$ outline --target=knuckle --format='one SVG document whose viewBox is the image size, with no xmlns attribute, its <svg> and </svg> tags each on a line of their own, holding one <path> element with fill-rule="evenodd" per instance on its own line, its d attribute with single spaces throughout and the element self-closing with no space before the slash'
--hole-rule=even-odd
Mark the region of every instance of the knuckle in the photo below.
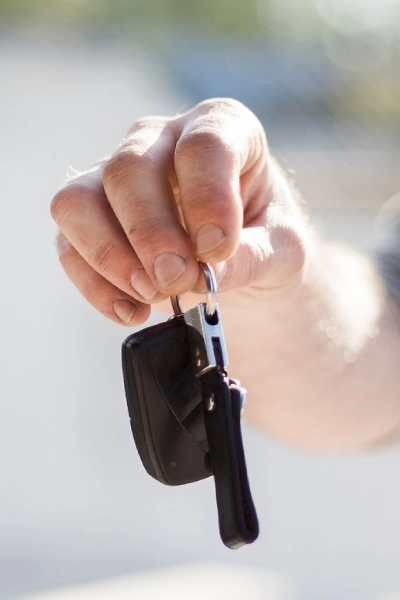
<svg viewBox="0 0 400 600">
<path fill-rule="evenodd" d="M 126 176 L 130 169 L 132 158 L 132 151 L 126 149 L 125 148 L 111 157 L 103 167 L 102 178 L 104 187 L 106 188 L 112 186 L 117 181 Z"/>
<path fill-rule="evenodd" d="M 69 203 L 69 196 L 67 201 L 66 197 L 68 195 L 65 188 L 59 190 L 53 198 L 50 205 L 50 209 L 51 215 L 56 222 L 59 220 L 60 214 L 64 212 L 66 203 L 70 204 Z"/>
<path fill-rule="evenodd" d="M 200 115 L 196 121 L 208 122 L 214 128 L 224 132 L 224 138 L 227 146 L 233 147 L 237 146 L 238 135 L 244 135 L 250 138 L 257 147 L 265 149 L 267 146 L 267 141 L 264 129 L 261 123 L 254 113 L 247 107 L 239 101 L 231 98 L 217 98 L 204 101 L 195 108 Z"/>
<path fill-rule="evenodd" d="M 111 267 L 116 261 L 118 253 L 118 250 L 115 244 L 108 242 L 104 242 L 97 247 L 93 253 L 92 261 L 96 266 L 99 272 L 104 274 L 109 271 Z"/>
<path fill-rule="evenodd" d="M 115 155 L 110 158 L 103 168 L 102 177 L 103 186 L 106 191 L 125 187 L 137 173 L 147 168 L 149 164 L 149 156 L 147 156 L 145 145 L 138 140 L 125 145 Z"/>
<path fill-rule="evenodd" d="M 215 111 L 220 111 L 225 113 L 227 112 L 236 114 L 238 113 L 242 113 L 248 110 L 241 102 L 232 98 L 226 97 L 222 97 L 218 98 L 208 99 L 199 103 L 197 106 L 198 109 L 208 111 L 206 112 Z"/>
<path fill-rule="evenodd" d="M 135 122 L 128 132 L 128 136 L 140 130 L 147 129 L 162 129 L 165 125 L 170 119 L 166 117 L 156 115 L 154 116 L 145 116 L 138 119 Z"/>
<path fill-rule="evenodd" d="M 217 124 L 213 124 L 209 122 L 203 122 L 200 120 L 188 131 L 184 132 L 176 144 L 175 155 L 178 159 L 187 157 L 189 158 L 195 154 L 203 152 L 208 152 L 211 150 L 218 151 L 226 147 L 226 142 L 224 142 L 221 132 Z"/>
<path fill-rule="evenodd" d="M 82 195 L 88 192 L 87 187 L 79 183 L 72 182 L 57 192 L 52 201 L 50 207 L 51 214 L 56 223 L 60 226 L 75 212 L 77 204 L 80 200 Z"/>
<path fill-rule="evenodd" d="M 155 247 L 155 240 L 168 239 L 168 233 L 165 231 L 168 226 L 164 220 L 158 217 L 150 217 L 134 225 L 128 230 L 128 237 L 131 243 L 134 248 L 139 248 L 142 250 L 149 247 L 152 251 Z"/>
<path fill-rule="evenodd" d="M 64 215 L 68 215 L 75 210 L 76 206 L 82 202 L 83 198 L 92 198 L 102 194 L 103 192 L 99 175 L 99 166 L 105 160 L 102 160 L 89 170 L 82 172 L 71 171 L 66 182 L 55 195 L 50 204 L 50 211 L 53 218 L 57 223 L 64 219 Z"/>
</svg>

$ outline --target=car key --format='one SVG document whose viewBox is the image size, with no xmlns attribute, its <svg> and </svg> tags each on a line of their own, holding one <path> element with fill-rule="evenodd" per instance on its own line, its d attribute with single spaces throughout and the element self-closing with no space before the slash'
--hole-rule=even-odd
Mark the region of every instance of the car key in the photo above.
<svg viewBox="0 0 400 600">
<path fill-rule="evenodd" d="M 125 389 L 132 430 L 136 446 L 144 466 L 149 474 L 164 484 L 175 485 L 192 482 L 214 474 L 221 539 L 228 547 L 235 548 L 255 540 L 258 534 L 258 523 L 248 484 L 240 427 L 240 418 L 245 391 L 226 377 L 225 367 L 227 363 L 226 350 L 217 306 L 215 302 L 216 284 L 211 268 L 200 263 L 206 276 L 208 291 L 206 304 L 200 304 L 183 315 L 177 297 L 171 298 L 175 315 L 167 322 L 147 328 L 128 337 L 123 344 L 122 357 Z"/>
<path fill-rule="evenodd" d="M 147 473 L 166 485 L 178 485 L 204 479 L 212 474 L 207 460 L 208 444 L 205 429 L 203 407 L 200 382 L 192 370 L 191 357 L 188 345 L 187 329 L 183 316 L 178 314 L 166 322 L 155 325 L 134 333 L 124 341 L 122 349 L 122 361 L 125 390 L 132 431 L 138 452 Z"/>
<path fill-rule="evenodd" d="M 249 486 L 242 439 L 240 423 L 242 408 L 245 401 L 245 391 L 236 380 L 228 379 L 226 371 L 227 355 L 218 306 L 215 301 L 216 293 L 216 284 L 213 272 L 208 265 L 202 265 L 207 282 L 207 303 L 198 305 L 185 313 L 185 320 L 188 326 L 189 345 L 192 356 L 192 366 L 201 383 L 204 408 L 205 425 L 209 449 L 210 462 L 214 477 L 221 540 L 230 548 L 238 548 L 245 544 L 251 543 L 257 539 L 259 532 L 258 521 Z"/>
</svg>

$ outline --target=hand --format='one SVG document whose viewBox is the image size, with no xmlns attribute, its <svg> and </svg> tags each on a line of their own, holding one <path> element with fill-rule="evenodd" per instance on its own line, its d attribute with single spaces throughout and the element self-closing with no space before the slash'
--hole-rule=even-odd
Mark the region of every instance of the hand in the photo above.
<svg viewBox="0 0 400 600">
<path fill-rule="evenodd" d="M 246 416 L 260 427 L 284 440 L 314 448 L 340 448 L 366 445 L 391 434 L 400 421 L 398 366 L 400 354 L 397 315 L 370 259 L 340 245 L 315 237 L 296 195 L 268 151 L 264 130 L 254 115 L 241 104 L 232 100 L 216 99 L 202 102 L 190 111 L 175 117 L 149 117 L 136 122 L 112 157 L 71 180 L 57 194 L 52 203 L 52 213 L 59 226 L 58 246 L 61 263 L 74 284 L 99 311 L 118 323 L 134 326 L 146 320 L 154 303 L 193 291 L 204 291 L 205 282 L 197 260 L 210 262 L 217 271 L 225 334 L 229 350 L 229 367 L 249 391 Z M 378 337 L 371 337 L 370 331 L 380 331 Z"/>
<path fill-rule="evenodd" d="M 306 257 L 308 229 L 298 201 L 269 153 L 263 128 L 254 115 L 240 103 L 225 98 L 204 101 L 184 114 L 173 117 L 147 117 L 136 122 L 111 158 L 69 181 L 52 200 L 51 212 L 60 229 L 57 246 L 61 263 L 70 279 L 91 304 L 112 320 L 132 327 L 148 318 L 151 304 L 160 302 L 172 295 L 204 290 L 204 279 L 197 260 L 212 263 L 218 272 L 219 290 L 244 290 L 254 298 L 282 287 L 298 278 Z"/>
</svg>

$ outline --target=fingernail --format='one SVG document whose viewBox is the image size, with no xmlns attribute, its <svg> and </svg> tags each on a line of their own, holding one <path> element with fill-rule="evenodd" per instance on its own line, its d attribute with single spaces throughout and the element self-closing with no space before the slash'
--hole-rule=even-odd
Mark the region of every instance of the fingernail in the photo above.
<svg viewBox="0 0 400 600">
<path fill-rule="evenodd" d="M 118 318 L 124 323 L 127 324 L 131 321 L 136 308 L 133 303 L 127 300 L 118 300 L 113 303 L 113 309 Z"/>
<path fill-rule="evenodd" d="M 161 287 L 167 287 L 182 275 L 186 268 L 186 263 L 184 259 L 178 255 L 171 253 L 163 253 L 157 257 L 154 267 L 155 276 Z"/>
<path fill-rule="evenodd" d="M 157 290 L 151 281 L 144 269 L 136 269 L 130 278 L 131 285 L 137 293 L 138 293 L 146 300 L 150 300 L 157 294 Z"/>
<path fill-rule="evenodd" d="M 217 226 L 211 223 L 205 225 L 201 227 L 197 233 L 196 238 L 196 250 L 197 254 L 204 254 L 209 252 L 213 250 L 217 247 L 224 242 L 225 238 L 224 232 Z"/>
</svg>

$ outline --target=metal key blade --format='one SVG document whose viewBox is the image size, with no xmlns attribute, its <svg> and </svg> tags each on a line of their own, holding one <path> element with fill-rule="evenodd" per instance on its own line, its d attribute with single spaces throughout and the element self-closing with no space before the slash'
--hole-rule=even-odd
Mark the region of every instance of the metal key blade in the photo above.
<svg viewBox="0 0 400 600">
<path fill-rule="evenodd" d="M 206 315 L 206 304 L 199 304 L 185 313 L 184 318 L 188 326 L 188 336 L 190 348 L 192 354 L 193 370 L 199 377 L 211 369 L 217 369 L 221 371 L 228 365 L 228 360 L 221 320 L 219 313 L 218 305 L 215 305 L 213 317 L 211 318 Z"/>
</svg>

